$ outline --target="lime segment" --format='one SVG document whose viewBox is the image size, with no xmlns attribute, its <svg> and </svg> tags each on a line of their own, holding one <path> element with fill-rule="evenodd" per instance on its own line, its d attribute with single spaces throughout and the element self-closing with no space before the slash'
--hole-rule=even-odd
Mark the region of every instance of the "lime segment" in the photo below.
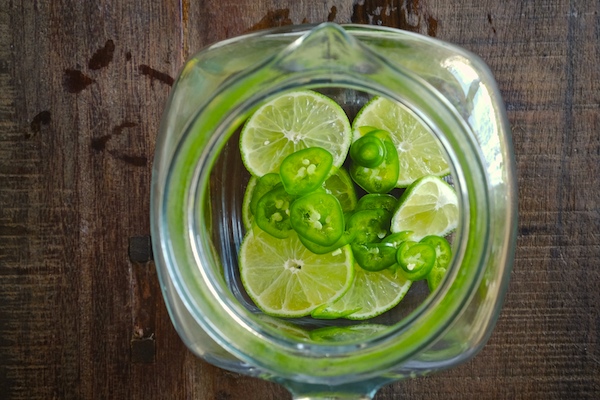
<svg viewBox="0 0 600 400">
<path fill-rule="evenodd" d="M 331 194 L 337 198 L 342 208 L 343 212 L 353 211 L 357 205 L 357 196 L 350 175 L 342 166 L 324 182 L 323 187 L 327 193 Z"/>
<path fill-rule="evenodd" d="M 242 282 L 248 294 L 258 307 L 269 315 L 285 317 L 298 317 L 308 315 L 315 308 L 325 303 L 334 301 L 345 293 L 351 285 L 354 275 L 353 258 L 348 245 L 335 252 L 319 255 L 310 252 L 299 240 L 295 233 L 284 239 L 277 239 L 258 229 L 253 229 L 245 237 L 240 248 L 239 257 L 239 265 Z"/>
<path fill-rule="evenodd" d="M 389 132 L 392 140 L 398 152 L 400 171 L 396 187 L 406 187 L 419 178 L 428 175 L 442 176 L 449 173 L 449 167 L 444 157 L 440 142 L 428 128 L 411 112 L 405 106 L 383 97 L 375 97 L 360 110 L 353 123 L 353 141 L 357 140 L 364 135 L 374 129 L 381 129 Z"/>
<path fill-rule="evenodd" d="M 408 187 L 400 199 L 398 208 L 392 217 L 390 230 L 394 232 L 413 231 L 412 240 L 417 241 L 424 237 L 429 235 L 446 236 L 457 227 L 459 215 L 457 196 L 453 188 L 440 178 L 433 176 L 428 176 L 418 180 Z"/>
</svg>

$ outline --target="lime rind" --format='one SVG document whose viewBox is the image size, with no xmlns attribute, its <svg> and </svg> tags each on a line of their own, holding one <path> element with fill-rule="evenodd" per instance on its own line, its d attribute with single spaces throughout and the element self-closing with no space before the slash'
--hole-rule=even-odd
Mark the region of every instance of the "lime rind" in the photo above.
<svg viewBox="0 0 600 400">
<path fill-rule="evenodd" d="M 240 138 L 240 149 L 243 163 L 251 174 L 259 177 L 271 172 L 277 172 L 283 159 L 289 155 L 299 150 L 310 147 L 322 147 L 333 155 L 333 164 L 332 173 L 343 164 L 346 158 L 352 138 L 350 122 L 343 109 L 333 100 L 328 97 L 313 91 L 306 90 L 287 93 L 270 100 L 259 108 L 249 119 L 243 127 Z"/>
<path fill-rule="evenodd" d="M 354 277 L 353 257 L 349 246 L 345 246 L 335 252 L 319 255 L 312 253 L 301 243 L 295 233 L 284 239 L 276 239 L 260 229 L 256 228 L 247 233 L 242 242 L 239 253 L 239 263 L 242 282 L 249 296 L 262 311 L 269 315 L 283 317 L 298 317 L 309 315 L 311 311 L 323 304 L 334 301 L 342 296 L 350 287 Z"/>
<path fill-rule="evenodd" d="M 251 230 L 254 219 L 254 217 L 252 214 L 250 205 L 251 203 L 254 190 L 258 181 L 258 178 L 254 176 L 251 176 L 246 187 L 243 198 L 242 203 L 242 211 L 241 209 L 242 217 L 242 222 L 244 227 L 247 231 Z"/>
<path fill-rule="evenodd" d="M 437 138 L 408 108 L 401 104 L 384 97 L 376 96 L 364 105 L 358 113 L 353 122 L 353 141 L 355 141 L 374 128 L 381 129 L 389 132 L 393 142 L 398 152 L 400 167 L 400 172 L 396 187 L 406 187 L 416 180 L 427 175 L 444 176 L 449 174 L 450 170 L 443 153 L 442 145 Z"/>
<path fill-rule="evenodd" d="M 318 307 L 311 312 L 311 317 L 319 319 L 336 319 L 345 318 L 352 314 L 353 314 L 361 310 L 360 307 L 352 309 L 347 310 L 337 309 L 332 309 L 331 305 L 329 302 Z"/>
</svg>

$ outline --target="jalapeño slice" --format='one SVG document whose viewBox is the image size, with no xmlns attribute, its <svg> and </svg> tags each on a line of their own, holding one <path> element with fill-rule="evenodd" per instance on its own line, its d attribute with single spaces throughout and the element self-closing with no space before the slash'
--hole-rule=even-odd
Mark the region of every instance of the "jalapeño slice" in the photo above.
<svg viewBox="0 0 600 400">
<path fill-rule="evenodd" d="M 281 182 L 279 174 L 275 173 L 269 173 L 259 178 L 254 189 L 252 193 L 250 204 L 250 209 L 252 214 L 255 215 L 258 203 L 262 196 L 266 194 Z"/>
<path fill-rule="evenodd" d="M 445 275 L 447 270 L 446 268 L 442 268 L 435 266 L 434 266 L 427 276 L 426 278 L 429 290 L 432 292 L 439 286 Z"/>
<path fill-rule="evenodd" d="M 434 266 L 436 258 L 435 250 L 431 245 L 424 243 L 420 243 L 408 240 L 401 244 L 397 252 L 397 263 L 400 265 L 402 274 L 408 279 L 412 281 L 424 280 Z"/>
<path fill-rule="evenodd" d="M 351 246 L 355 260 L 360 267 L 368 271 L 379 271 L 388 268 L 396 263 L 396 257 L 397 249 L 390 243 L 379 242 L 381 243 L 353 243 Z"/>
<path fill-rule="evenodd" d="M 292 228 L 290 221 L 290 206 L 297 197 L 287 193 L 283 186 L 279 185 L 268 192 L 261 197 L 257 204 L 255 218 L 255 223 L 263 230 L 273 236 L 280 239 L 287 238 Z"/>
<path fill-rule="evenodd" d="M 421 243 L 426 243 L 430 245 L 435 249 L 436 255 L 436 267 L 443 268 L 447 268 L 450 263 L 452 256 L 452 252 L 451 247 L 449 243 L 445 238 L 435 235 L 430 235 L 425 237 L 420 240 Z"/>
<path fill-rule="evenodd" d="M 334 196 L 321 191 L 317 191 L 306 195 L 294 201 L 291 206 L 290 211 L 290 217 L 291 225 L 300 237 L 322 246 L 332 246 L 338 241 L 344 232 L 345 227 L 344 216 L 340 203 Z"/>
<path fill-rule="evenodd" d="M 382 242 L 391 244 L 397 249 L 399 248 L 402 243 L 406 241 L 411 239 L 413 232 L 411 231 L 401 231 L 403 232 L 392 233 L 384 238 Z"/>
<path fill-rule="evenodd" d="M 398 199 L 392 195 L 388 194 L 372 193 L 371 194 L 367 194 L 360 198 L 356 206 L 356 210 L 383 209 L 393 213 L 398 203 Z"/>
<path fill-rule="evenodd" d="M 365 135 L 358 139 L 351 145 L 350 154 L 351 159 L 357 164 L 364 167 L 373 168 L 378 166 L 384 161 L 386 153 L 386 148 L 383 141 L 375 135 Z"/>
<path fill-rule="evenodd" d="M 369 193 L 386 193 L 393 189 L 396 185 L 399 173 L 399 161 L 398 154 L 391 140 L 382 140 L 386 149 L 385 157 L 382 163 L 375 167 L 371 168 L 362 166 L 356 163 L 352 163 L 350 167 L 350 174 L 353 180 L 361 187 Z M 364 136 L 373 135 L 380 131 L 375 131 Z"/>
<path fill-rule="evenodd" d="M 333 164 L 333 156 L 325 149 L 318 147 L 309 147 L 295 152 L 286 157 L 282 162 L 280 168 L 280 174 L 283 185 L 288 193 L 299 196 L 307 194 L 320 187 L 329 175 Z"/>
<path fill-rule="evenodd" d="M 346 245 L 351 243 L 354 239 L 356 232 L 348 230 L 348 221 L 351 215 L 349 212 L 344 214 L 345 225 L 346 229 L 344 231 L 342 235 L 333 245 L 329 246 L 323 246 L 315 243 L 299 235 L 298 236 L 301 242 L 307 249 L 316 254 L 326 254 L 334 251 Z"/>
<path fill-rule="evenodd" d="M 383 209 L 373 209 L 371 210 L 361 210 L 356 212 L 349 218 L 348 225 L 348 230 L 354 233 L 355 236 L 353 242 L 356 243 L 371 243 L 380 242 L 383 238 L 389 234 L 391 217 L 391 213 Z"/>
</svg>

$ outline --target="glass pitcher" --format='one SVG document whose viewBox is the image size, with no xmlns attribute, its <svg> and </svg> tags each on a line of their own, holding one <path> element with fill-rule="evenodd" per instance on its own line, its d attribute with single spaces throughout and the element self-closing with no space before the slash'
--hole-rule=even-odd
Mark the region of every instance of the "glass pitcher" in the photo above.
<svg viewBox="0 0 600 400">
<path fill-rule="evenodd" d="M 162 120 L 153 169 L 151 209 L 152 240 L 161 289 L 174 326 L 192 353 L 221 368 L 277 382 L 289 389 L 294 398 L 372 398 L 380 386 L 406 378 L 420 376 L 455 366 L 476 354 L 488 340 L 503 303 L 514 255 L 517 220 L 515 165 L 509 126 L 501 98 L 489 70 L 478 57 L 453 45 L 414 33 L 380 27 L 326 23 L 315 26 L 296 26 L 259 32 L 219 42 L 199 52 L 185 64 L 174 86 Z M 453 186 L 458 194 L 460 215 L 453 242 L 454 256 L 444 280 L 434 292 L 416 290 L 394 309 L 375 319 L 376 330 L 363 329 L 365 324 L 346 320 L 280 319 L 264 315 L 248 298 L 239 282 L 237 254 L 244 231 L 240 210 L 248 177 L 239 154 L 236 135 L 252 111 L 276 94 L 299 89 L 319 89 L 352 114 L 374 95 L 383 96 L 406 105 L 437 136 L 449 162 Z M 344 326 L 344 336 L 317 337 L 311 333 L 326 326 Z"/>
</svg>

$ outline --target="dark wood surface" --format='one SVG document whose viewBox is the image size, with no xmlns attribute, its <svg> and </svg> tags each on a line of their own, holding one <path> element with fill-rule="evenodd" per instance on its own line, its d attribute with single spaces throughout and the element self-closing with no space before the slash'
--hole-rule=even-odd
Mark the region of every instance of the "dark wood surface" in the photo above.
<svg viewBox="0 0 600 400">
<path fill-rule="evenodd" d="M 179 340 L 166 313 L 147 246 L 151 165 L 160 115 L 172 83 L 185 59 L 204 45 L 256 29 L 289 24 L 326 21 L 380 24 L 416 31 L 462 45 L 480 55 L 492 68 L 506 103 L 513 134 L 518 169 L 520 221 L 516 261 L 505 306 L 490 342 L 476 358 L 460 367 L 430 377 L 393 384 L 382 389 L 376 399 L 514 399 L 600 398 L 600 1 L 460 0 L 316 0 L 312 1 L 242 0 L 0 0 L 0 399 L 284 399 L 290 397 L 281 386 L 222 371 L 193 357 Z"/>
</svg>

